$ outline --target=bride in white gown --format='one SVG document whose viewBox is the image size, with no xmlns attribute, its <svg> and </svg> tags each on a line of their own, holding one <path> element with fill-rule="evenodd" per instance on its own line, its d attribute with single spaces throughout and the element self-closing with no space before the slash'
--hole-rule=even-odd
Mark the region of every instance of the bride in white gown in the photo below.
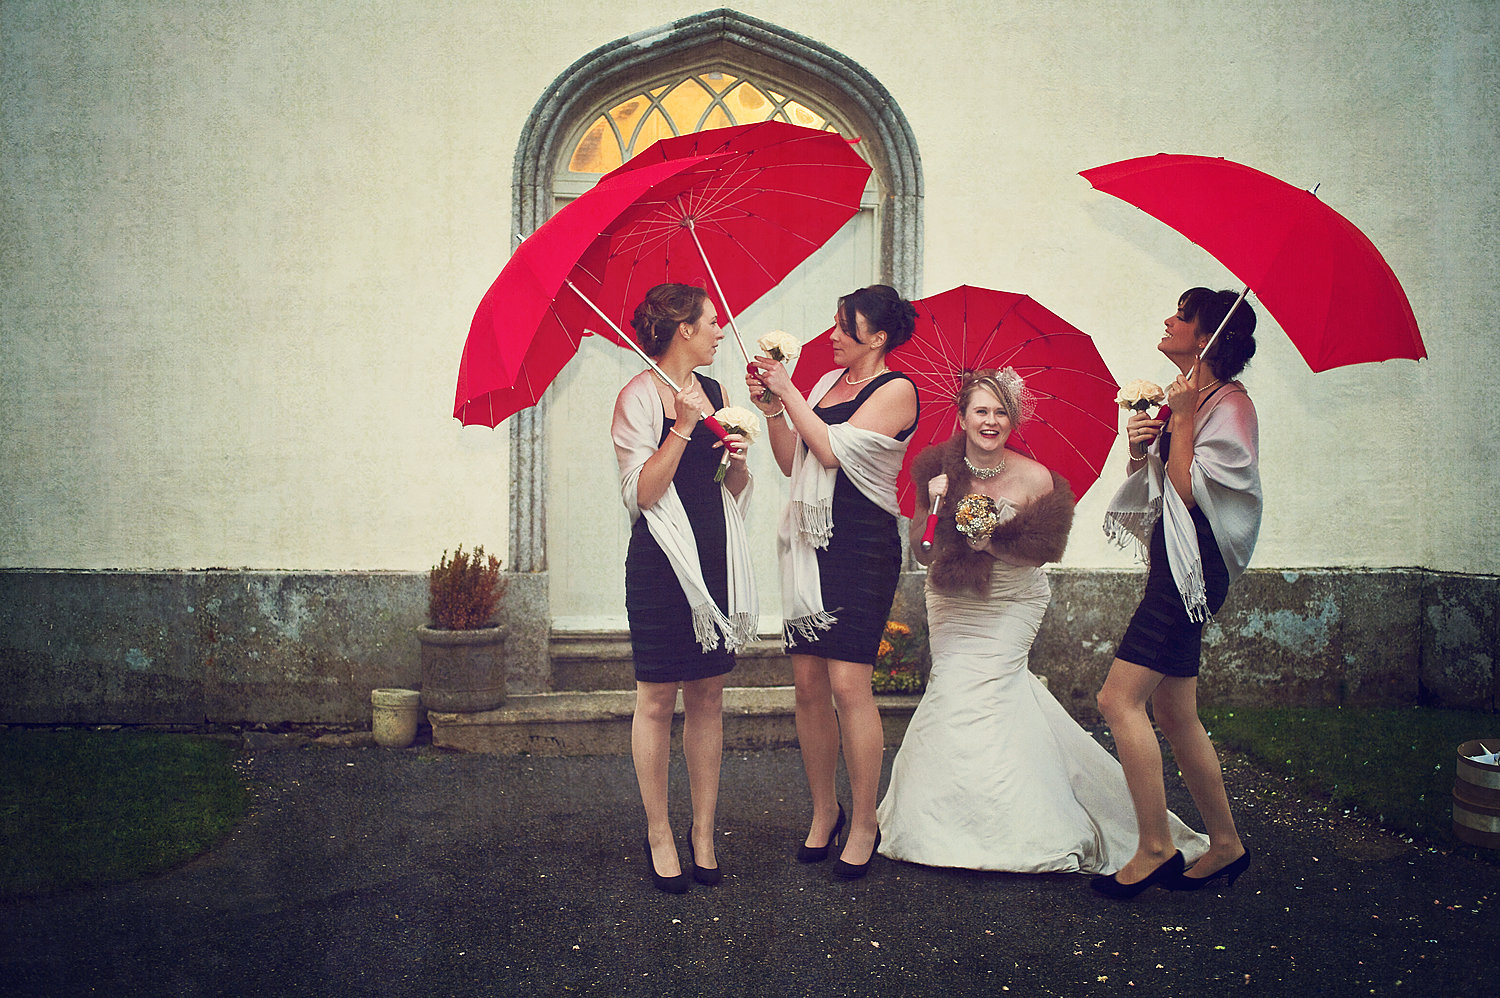
<svg viewBox="0 0 1500 998">
<path fill-rule="evenodd" d="M 1012 428 L 1025 418 L 1024 385 L 1012 369 L 968 375 L 957 398 L 961 432 L 947 442 L 927 448 L 912 465 L 913 481 L 943 501 L 930 561 L 917 543 L 925 518 L 912 521 L 913 549 L 929 567 L 926 596 L 932 663 L 929 682 L 894 762 L 888 790 L 877 811 L 881 856 L 933 866 L 1002 871 L 1113 873 L 1135 854 L 1138 831 L 1133 807 L 1119 763 L 1067 714 L 1027 666 L 1028 654 L 1051 597 L 1043 563 L 1060 559 L 1071 524 L 1074 498 L 1067 482 L 1030 458 L 1004 447 Z M 1189 864 L 1207 849 L 1207 840 L 1171 815 L 1172 835 Z"/>
</svg>

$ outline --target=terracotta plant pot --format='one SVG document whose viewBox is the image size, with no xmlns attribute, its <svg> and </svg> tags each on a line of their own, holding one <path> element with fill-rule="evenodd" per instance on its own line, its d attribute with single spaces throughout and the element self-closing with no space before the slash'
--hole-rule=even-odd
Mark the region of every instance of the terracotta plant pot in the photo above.
<svg viewBox="0 0 1500 998">
<path fill-rule="evenodd" d="M 429 710 L 447 713 L 479 712 L 498 708 L 507 701 L 506 671 L 503 653 L 507 629 L 504 625 L 472 630 L 441 630 L 424 625 L 417 628 L 417 636 L 421 646 L 422 704 Z"/>
</svg>

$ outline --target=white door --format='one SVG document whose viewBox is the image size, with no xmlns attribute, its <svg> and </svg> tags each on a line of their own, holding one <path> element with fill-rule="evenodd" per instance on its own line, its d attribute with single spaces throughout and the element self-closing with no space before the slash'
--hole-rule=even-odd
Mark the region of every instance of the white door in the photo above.
<svg viewBox="0 0 1500 998">
<path fill-rule="evenodd" d="M 548 488 L 546 539 L 554 629 L 625 629 L 624 564 L 631 525 L 620 497 L 617 467 L 609 434 L 614 401 L 621 387 L 645 367 L 636 355 L 599 337 L 586 337 L 579 352 L 554 383 L 548 420 L 550 475 Z M 874 282 L 878 255 L 878 234 L 873 180 L 861 212 L 824 246 L 744 314 L 733 317 L 753 357 L 758 336 L 779 328 L 806 342 L 832 326 L 837 297 Z M 776 526 L 787 497 L 787 486 L 764 439 L 751 450 L 749 461 L 755 484 L 747 525 L 760 596 L 763 634 L 780 633 L 781 605 L 775 550 Z M 744 361 L 721 312 L 727 335 L 708 374 L 725 386 L 726 404 L 749 406 L 743 381 Z"/>
</svg>

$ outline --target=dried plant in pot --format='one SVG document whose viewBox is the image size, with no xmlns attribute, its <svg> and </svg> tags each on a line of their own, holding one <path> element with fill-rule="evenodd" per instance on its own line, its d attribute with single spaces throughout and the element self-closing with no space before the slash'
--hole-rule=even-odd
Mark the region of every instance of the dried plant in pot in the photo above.
<svg viewBox="0 0 1500 998">
<path fill-rule="evenodd" d="M 466 554 L 460 545 L 449 559 L 448 551 L 430 573 L 429 624 L 416 629 L 421 648 L 422 704 L 429 710 L 448 713 L 485 711 L 501 707 L 506 699 L 506 672 L 503 654 L 507 628 L 494 622 L 495 611 L 508 584 L 500 572 L 500 558 L 485 555 L 483 545 Z"/>
</svg>

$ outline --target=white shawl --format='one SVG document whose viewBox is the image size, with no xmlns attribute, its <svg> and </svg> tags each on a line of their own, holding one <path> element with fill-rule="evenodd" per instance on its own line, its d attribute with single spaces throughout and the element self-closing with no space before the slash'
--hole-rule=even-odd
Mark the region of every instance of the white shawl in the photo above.
<svg viewBox="0 0 1500 998">
<path fill-rule="evenodd" d="M 758 597 L 743 518 L 753 489 L 753 479 L 737 498 L 721 485 L 721 492 L 727 544 L 728 594 L 727 614 L 717 607 L 703 579 L 695 537 L 685 509 L 673 483 L 652 507 L 642 510 L 638 504 L 638 481 L 643 465 L 660 447 L 665 415 L 649 369 L 633 379 L 620 391 L 614 411 L 611 433 L 619 467 L 622 498 L 633 523 L 644 514 L 652 535 L 667 556 L 692 610 L 695 635 L 704 653 L 718 647 L 721 633 L 727 650 L 734 652 L 756 637 L 759 619 Z"/>
<path fill-rule="evenodd" d="M 832 503 L 838 471 L 842 469 L 853 485 L 872 502 L 894 516 L 900 516 L 895 484 L 908 443 L 878 433 L 842 423 L 828 426 L 830 447 L 840 465 L 826 469 L 798 437 L 790 477 L 790 498 L 778 529 L 778 551 L 784 607 L 783 643 L 788 648 L 795 647 L 797 635 L 808 641 L 816 640 L 816 630 L 828 630 L 838 619 L 824 607 L 816 549 L 826 549 L 833 532 Z M 806 396 L 809 404 L 816 404 L 844 372 L 840 369 L 827 373 Z"/>
<path fill-rule="evenodd" d="M 1247 567 L 1258 537 L 1263 501 L 1258 470 L 1258 424 L 1255 408 L 1243 386 L 1234 381 L 1210 398 L 1195 415 L 1191 478 L 1193 498 L 1208 519 L 1232 583 Z M 1149 549 L 1150 533 L 1166 507 L 1165 536 L 1169 566 L 1191 620 L 1205 621 L 1209 615 L 1200 553 L 1190 511 L 1166 478 L 1158 438 L 1149 446 L 1145 465 L 1127 478 L 1110 502 L 1104 524 L 1105 534 L 1122 548 L 1133 538 L 1143 559 Z"/>
</svg>

